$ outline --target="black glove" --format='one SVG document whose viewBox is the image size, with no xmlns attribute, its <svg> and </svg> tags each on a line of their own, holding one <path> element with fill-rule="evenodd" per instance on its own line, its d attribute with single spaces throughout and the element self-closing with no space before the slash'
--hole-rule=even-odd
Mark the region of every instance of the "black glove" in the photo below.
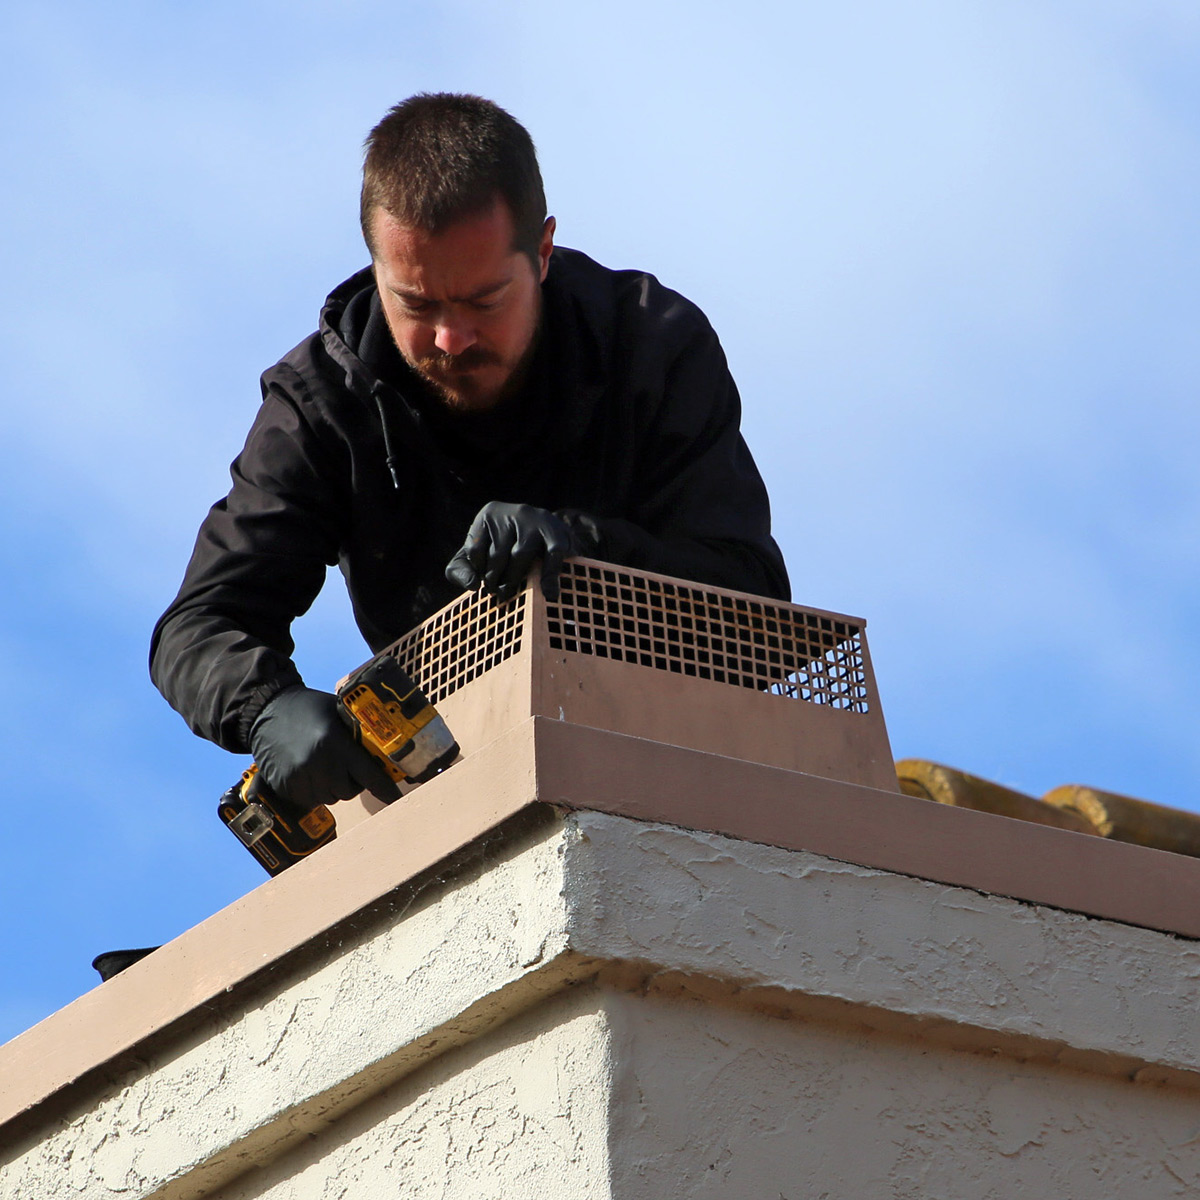
<svg viewBox="0 0 1200 1200">
<path fill-rule="evenodd" d="M 277 795 L 306 812 L 318 805 L 352 797 L 368 789 L 385 802 L 398 798 L 398 789 L 382 764 L 357 742 L 346 720 L 339 713 L 340 703 L 334 695 L 297 685 L 280 692 L 270 700 L 252 726 L 249 737 L 250 748 L 263 779 Z"/>
<path fill-rule="evenodd" d="M 542 559 L 541 586 L 546 599 L 556 601 L 559 594 L 559 576 L 564 558 L 585 552 L 590 548 L 563 517 L 553 512 L 529 505 L 492 501 L 483 507 L 473 521 L 463 545 L 450 561 L 445 572 L 447 579 L 465 589 L 479 587 L 503 600 L 511 599 L 522 588 L 535 560 Z"/>
</svg>

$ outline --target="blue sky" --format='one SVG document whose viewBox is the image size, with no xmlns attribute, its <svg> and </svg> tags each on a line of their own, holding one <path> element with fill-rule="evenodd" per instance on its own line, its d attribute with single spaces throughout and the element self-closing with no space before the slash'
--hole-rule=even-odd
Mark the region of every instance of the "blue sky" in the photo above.
<svg viewBox="0 0 1200 1200">
<path fill-rule="evenodd" d="M 646 268 L 702 305 L 720 334 L 743 394 L 746 433 L 768 483 L 797 601 L 864 616 L 894 751 L 953 764 L 1032 793 L 1076 781 L 1199 810 L 1197 726 L 1197 379 L 1200 375 L 1200 9 L 1192 0 L 849 3 L 442 3 L 44 3 L 8 13 L 0 67 L 5 355 L 0 540 L 8 581 L 0 594 L 0 716 L 10 817 L 1 866 L 9 913 L 0 986 L 0 1041 L 92 987 L 95 952 L 167 940 L 259 883 L 263 875 L 215 820 L 215 800 L 244 764 L 193 737 L 149 685 L 144 661 L 150 628 L 175 591 L 201 516 L 220 495 L 258 401 L 258 374 L 312 329 L 325 292 L 365 262 L 355 217 L 361 138 L 390 104 L 418 90 L 471 90 L 497 99 L 528 125 L 537 143 L 560 239 L 612 266 Z M 337 578 L 297 630 L 301 670 L 322 687 L 365 656 Z"/>
</svg>

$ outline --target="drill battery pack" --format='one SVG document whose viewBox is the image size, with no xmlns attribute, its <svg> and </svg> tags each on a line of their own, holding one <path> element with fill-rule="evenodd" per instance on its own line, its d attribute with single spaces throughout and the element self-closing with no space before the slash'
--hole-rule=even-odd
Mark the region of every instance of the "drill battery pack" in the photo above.
<svg viewBox="0 0 1200 1200">
<path fill-rule="evenodd" d="M 322 804 L 307 812 L 301 812 L 275 794 L 260 777 L 256 766 L 252 765 L 235 785 L 225 792 L 218 804 L 218 815 L 268 872 L 272 877 L 334 839 L 336 835 L 335 821 L 329 809 Z"/>
</svg>

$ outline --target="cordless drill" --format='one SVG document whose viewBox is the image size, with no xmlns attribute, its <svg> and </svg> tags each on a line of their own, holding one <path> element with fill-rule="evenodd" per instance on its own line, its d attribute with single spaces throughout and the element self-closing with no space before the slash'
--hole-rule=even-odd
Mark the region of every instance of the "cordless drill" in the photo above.
<svg viewBox="0 0 1200 1200">
<path fill-rule="evenodd" d="M 382 653 L 348 676 L 337 689 L 341 714 L 362 745 L 380 761 L 396 783 L 421 784 L 452 764 L 460 750 L 444 721 L 412 679 L 389 654 Z M 327 806 L 321 804 L 307 812 L 274 793 L 253 763 L 219 801 L 217 814 L 273 877 L 336 837 L 335 819 Z"/>
</svg>

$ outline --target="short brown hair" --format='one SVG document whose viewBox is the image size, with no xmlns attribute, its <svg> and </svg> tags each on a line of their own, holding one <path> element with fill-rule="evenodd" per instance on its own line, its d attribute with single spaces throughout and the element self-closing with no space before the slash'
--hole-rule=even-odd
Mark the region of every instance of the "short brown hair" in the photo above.
<svg viewBox="0 0 1200 1200">
<path fill-rule="evenodd" d="M 371 222 L 375 208 L 381 208 L 402 224 L 436 234 L 459 220 L 488 210 L 499 195 L 508 205 L 515 227 L 515 248 L 536 261 L 546 217 L 544 189 L 533 142 L 524 127 L 495 103 L 471 94 L 420 93 L 392 107 L 366 138 L 360 216 L 363 237 L 374 257 Z"/>
</svg>

